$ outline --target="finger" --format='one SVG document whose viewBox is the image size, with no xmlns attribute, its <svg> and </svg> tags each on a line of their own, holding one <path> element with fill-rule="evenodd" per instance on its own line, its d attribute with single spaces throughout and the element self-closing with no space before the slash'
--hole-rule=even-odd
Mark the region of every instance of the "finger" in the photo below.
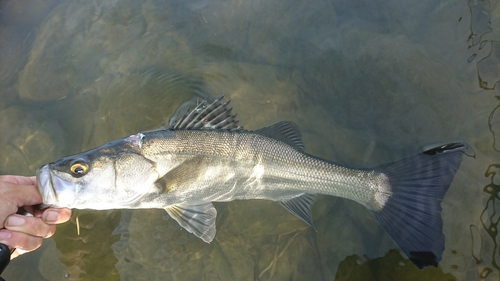
<svg viewBox="0 0 500 281">
<path fill-rule="evenodd" d="M 14 184 L 9 182 L 4 182 L 0 181 L 0 196 L 2 203 L 11 203 L 17 207 L 28 206 L 36 205 L 42 203 L 42 198 L 39 191 L 35 185 L 18 184 Z M 7 197 L 9 200 L 5 200 Z"/>
<path fill-rule="evenodd" d="M 0 177 L 0 181 L 3 182 L 9 182 L 15 184 L 31 185 L 35 186 L 36 184 L 36 177 L 34 176 L 29 177 L 12 175 L 1 175 Z"/>
<path fill-rule="evenodd" d="M 32 251 L 40 247 L 43 241 L 43 238 L 29 235 L 25 233 L 7 230 L 8 229 L 0 229 L 0 242 L 12 248 L 18 248 L 25 251 Z"/>
<path fill-rule="evenodd" d="M 71 210 L 67 208 L 47 208 L 43 213 L 41 217 L 47 224 L 56 224 L 63 223 L 69 220 L 71 216 Z"/>
<path fill-rule="evenodd" d="M 26 216 L 20 215 L 12 215 L 7 218 L 4 227 L 8 230 L 25 233 L 34 236 L 45 238 L 52 236 L 56 230 L 56 226 L 53 224 L 47 224 L 40 218 Z"/>
</svg>

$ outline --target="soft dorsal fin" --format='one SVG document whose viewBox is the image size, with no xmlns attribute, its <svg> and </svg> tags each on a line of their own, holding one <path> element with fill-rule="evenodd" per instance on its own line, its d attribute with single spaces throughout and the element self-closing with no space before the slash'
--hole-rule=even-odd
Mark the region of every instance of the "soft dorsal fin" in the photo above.
<svg viewBox="0 0 500 281">
<path fill-rule="evenodd" d="M 222 101 L 225 96 L 222 95 L 209 105 L 207 104 L 208 97 L 200 103 L 192 110 L 188 109 L 184 115 L 178 120 L 172 120 L 170 128 L 171 130 L 190 129 L 216 129 L 236 131 L 242 131 L 243 127 L 238 125 L 239 122 L 236 118 L 236 114 L 231 114 L 232 108 L 228 107 L 230 100 L 223 103 Z"/>
<path fill-rule="evenodd" d="M 256 130 L 255 133 L 269 137 L 281 141 L 290 145 L 302 151 L 305 149 L 301 138 L 301 134 L 296 124 L 290 121 L 282 121 L 273 125 Z"/>
</svg>

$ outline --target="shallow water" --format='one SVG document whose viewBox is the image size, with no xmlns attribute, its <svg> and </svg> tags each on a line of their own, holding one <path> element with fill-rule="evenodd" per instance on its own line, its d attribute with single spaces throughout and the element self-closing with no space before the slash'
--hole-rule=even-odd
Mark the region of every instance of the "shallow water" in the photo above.
<svg viewBox="0 0 500 281">
<path fill-rule="evenodd" d="M 152 1 L 119 0 L 109 1 L 7 1 L 0 2 L 0 126 L 1 130 L 0 173 L 33 175 L 37 167 L 60 157 L 94 147 L 110 140 L 163 126 L 182 103 L 208 95 L 215 97 L 224 94 L 230 99 L 242 125 L 248 129 L 256 129 L 283 120 L 292 120 L 300 126 L 307 152 L 348 166 L 367 167 L 398 159 L 421 150 L 426 145 L 463 139 L 470 144 L 476 158 L 466 156 L 442 204 L 446 247 L 439 267 L 420 271 L 401 255 L 397 247 L 361 205 L 342 199 L 321 196 L 314 209 L 315 232 L 275 203 L 255 200 L 215 204 L 218 212 L 216 241 L 207 244 L 183 230 L 163 210 L 113 211 L 75 211 L 71 222 L 61 225 L 53 239 L 48 239 L 40 249 L 13 260 L 2 276 L 8 280 L 424 280 L 500 280 L 500 259 L 498 247 L 500 144 L 500 4 L 487 1 L 295 1 L 218 1 Z"/>
</svg>

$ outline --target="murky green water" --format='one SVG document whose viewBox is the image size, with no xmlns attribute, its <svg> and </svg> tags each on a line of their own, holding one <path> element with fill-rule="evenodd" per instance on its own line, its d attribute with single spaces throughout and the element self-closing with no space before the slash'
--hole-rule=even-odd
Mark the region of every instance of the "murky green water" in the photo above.
<svg viewBox="0 0 500 281">
<path fill-rule="evenodd" d="M 209 0 L 187 1 L 166 0 L 62 1 L 21 1 L 7 0 L 0 3 L 0 173 L 33 175 L 37 167 L 65 155 L 91 148 L 113 139 L 162 126 L 185 101 L 208 94 L 214 97 L 224 94 L 229 97 L 242 125 L 249 129 L 256 129 L 283 120 L 292 120 L 300 126 L 307 152 L 351 166 L 368 167 L 420 151 L 425 145 L 456 140 L 467 140 L 476 154 L 475 158 L 466 157 L 442 205 L 446 247 L 440 267 L 420 271 L 401 255 L 396 246 L 361 205 L 345 200 L 322 196 L 313 210 L 317 233 L 276 204 L 258 200 L 215 204 L 218 211 L 216 241 L 206 244 L 184 230 L 162 210 L 114 211 L 75 211 L 71 222 L 61 225 L 53 239 L 48 239 L 40 249 L 13 260 L 2 276 L 8 280 L 413 280 L 500 280 L 500 265 L 498 225 L 500 208 L 500 89 L 500 4 L 494 1 L 383 1 Z M 77 216 L 81 227 L 79 236 L 76 225 Z"/>
</svg>

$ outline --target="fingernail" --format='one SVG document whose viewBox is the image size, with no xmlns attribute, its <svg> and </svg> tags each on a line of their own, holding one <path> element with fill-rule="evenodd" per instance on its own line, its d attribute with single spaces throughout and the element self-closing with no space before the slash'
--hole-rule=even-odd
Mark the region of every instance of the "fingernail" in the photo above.
<svg viewBox="0 0 500 281">
<path fill-rule="evenodd" d="M 7 220 L 7 225 L 10 226 L 20 226 L 24 224 L 25 223 L 25 219 L 23 217 L 19 216 L 10 216 Z"/>
<path fill-rule="evenodd" d="M 5 241 L 11 238 L 11 233 L 10 231 L 0 230 L 0 241 Z"/>
<path fill-rule="evenodd" d="M 59 216 L 59 213 L 55 211 L 47 211 L 46 222 L 50 223 L 54 223 L 58 220 Z"/>
</svg>

